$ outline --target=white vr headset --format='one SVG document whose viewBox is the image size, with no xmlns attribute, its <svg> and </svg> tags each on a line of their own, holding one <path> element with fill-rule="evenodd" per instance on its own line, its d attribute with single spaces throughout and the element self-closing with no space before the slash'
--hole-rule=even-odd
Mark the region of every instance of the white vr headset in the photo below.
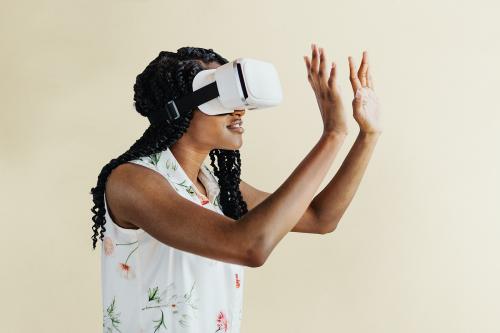
<svg viewBox="0 0 500 333">
<path fill-rule="evenodd" d="M 213 115 L 231 113 L 235 110 L 248 109 L 261 109 L 278 105 L 282 100 L 282 90 L 277 71 L 271 63 L 248 58 L 239 58 L 213 69 L 201 70 L 194 78 L 192 84 L 193 92 L 177 99 L 168 101 L 164 109 L 151 114 L 148 118 L 151 124 L 179 118 L 182 111 L 198 107 L 204 114 Z"/>
</svg>

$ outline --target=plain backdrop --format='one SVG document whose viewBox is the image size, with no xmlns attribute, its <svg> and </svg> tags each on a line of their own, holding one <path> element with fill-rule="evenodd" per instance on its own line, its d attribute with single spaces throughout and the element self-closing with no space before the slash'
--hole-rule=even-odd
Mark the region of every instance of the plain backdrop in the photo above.
<svg viewBox="0 0 500 333">
<path fill-rule="evenodd" d="M 351 54 L 358 65 L 363 49 L 368 51 L 376 89 L 384 111 L 384 129 L 356 194 L 335 232 L 325 235 L 289 233 L 275 249 L 263 267 L 246 269 L 242 333 L 262 332 L 425 333 L 500 332 L 500 290 L 499 123 L 499 24 L 494 22 L 500 6 L 494 1 L 315 1 L 219 1 L 113 0 L 105 1 L 20 0 L 2 2 L 0 72 L 1 216 L 0 251 L 3 259 L 0 268 L 0 332 L 101 332 L 102 324 L 99 248 L 91 250 L 91 189 L 103 165 L 129 148 L 147 127 L 147 121 L 133 109 L 133 85 L 138 74 L 162 50 L 174 51 L 183 46 L 211 47 L 228 59 L 251 57 L 274 63 L 279 73 L 284 93 L 283 103 L 277 108 L 246 112 L 242 158 L 242 179 L 269 193 L 282 184 L 318 140 L 323 126 L 314 95 L 307 81 L 303 55 L 310 55 L 310 44 L 316 41 L 337 64 L 340 84 L 349 119 L 350 133 L 318 192 L 332 179 L 356 138 L 358 127 L 352 116 L 347 57 Z"/>
</svg>

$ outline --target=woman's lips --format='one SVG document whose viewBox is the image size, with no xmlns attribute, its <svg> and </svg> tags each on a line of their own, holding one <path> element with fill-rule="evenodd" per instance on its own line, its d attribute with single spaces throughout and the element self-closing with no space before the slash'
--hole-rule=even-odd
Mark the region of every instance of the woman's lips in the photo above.
<svg viewBox="0 0 500 333">
<path fill-rule="evenodd" d="M 242 127 L 243 121 L 241 118 L 239 118 L 234 120 L 229 124 L 231 125 L 226 126 L 229 130 L 240 133 L 242 133 L 244 132 L 244 128 Z"/>
<path fill-rule="evenodd" d="M 243 123 L 243 120 L 242 119 L 238 119 L 238 120 L 233 121 L 228 125 L 226 126 L 228 127 L 234 125 L 240 125 L 240 127 Z"/>
<path fill-rule="evenodd" d="M 227 126 L 227 127 L 229 130 L 237 132 L 242 133 L 244 132 L 244 128 L 240 126 Z"/>
</svg>

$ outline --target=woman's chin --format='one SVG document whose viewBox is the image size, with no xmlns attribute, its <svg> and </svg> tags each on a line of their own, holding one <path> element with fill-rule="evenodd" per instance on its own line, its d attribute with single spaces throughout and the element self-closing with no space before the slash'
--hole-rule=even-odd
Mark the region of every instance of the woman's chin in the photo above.
<svg viewBox="0 0 500 333">
<path fill-rule="evenodd" d="M 219 149 L 235 150 L 239 149 L 242 146 L 243 142 L 243 136 L 242 132 L 243 129 L 237 131 L 235 130 L 231 130 L 226 128 L 224 132 L 220 137 L 220 146 L 223 147 Z"/>
<path fill-rule="evenodd" d="M 244 142 L 240 139 L 241 140 L 233 140 L 230 142 L 226 142 L 221 149 L 233 150 L 237 150 L 240 149 L 243 143 Z"/>
<path fill-rule="evenodd" d="M 232 148 L 230 149 L 234 150 L 237 150 L 241 148 L 243 144 L 242 140 L 240 143 L 236 145 Z"/>
</svg>

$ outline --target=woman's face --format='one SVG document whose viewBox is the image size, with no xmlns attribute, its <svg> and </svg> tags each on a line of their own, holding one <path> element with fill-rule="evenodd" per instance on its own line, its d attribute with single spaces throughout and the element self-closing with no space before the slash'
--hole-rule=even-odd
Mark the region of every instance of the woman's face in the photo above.
<svg viewBox="0 0 500 333">
<path fill-rule="evenodd" d="M 211 149 L 227 149 L 234 150 L 238 149 L 242 146 L 243 126 L 239 129 L 231 129 L 227 127 L 234 121 L 239 119 L 243 122 L 243 117 L 245 113 L 244 109 L 217 115 L 208 115 L 197 109 L 194 112 L 191 122 L 187 131 L 183 136 L 187 136 L 197 145 Z M 205 65 L 208 69 L 214 69 L 221 65 L 217 62 L 213 62 Z"/>
</svg>

